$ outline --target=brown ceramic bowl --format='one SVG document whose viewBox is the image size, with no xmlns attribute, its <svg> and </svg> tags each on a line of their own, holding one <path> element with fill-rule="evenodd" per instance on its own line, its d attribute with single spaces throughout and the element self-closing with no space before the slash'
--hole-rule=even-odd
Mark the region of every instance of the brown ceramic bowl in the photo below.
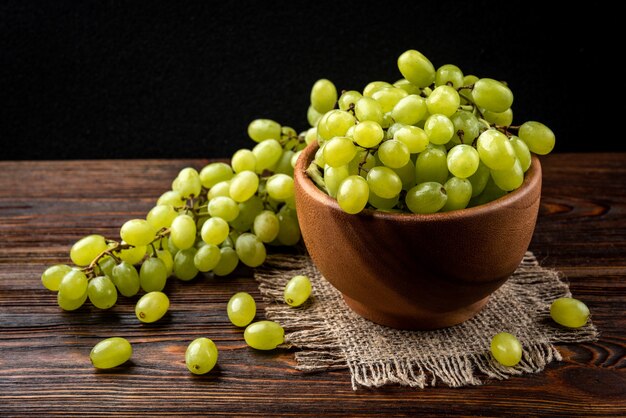
<svg viewBox="0 0 626 418">
<path fill-rule="evenodd" d="M 314 142 L 305 149 L 298 160 L 295 170 L 296 201 L 297 213 L 305 244 L 315 264 L 326 279 L 342 293 L 347 304 L 357 313 L 374 322 L 400 329 L 435 329 L 454 325 L 469 319 L 485 305 L 491 293 L 500 287 L 515 270 L 521 261 L 529 245 L 537 218 L 541 188 L 541 167 L 538 159 L 534 156 L 523 184 L 520 188 L 490 203 L 468 209 L 425 215 L 381 212 L 367 209 L 356 215 L 344 214 L 335 200 L 318 189 L 305 172 L 319 147 Z"/>
</svg>

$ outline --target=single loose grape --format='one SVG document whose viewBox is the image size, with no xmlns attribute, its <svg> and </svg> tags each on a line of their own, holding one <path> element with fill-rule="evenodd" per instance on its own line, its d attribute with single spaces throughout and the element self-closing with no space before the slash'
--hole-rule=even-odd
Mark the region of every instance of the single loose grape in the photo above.
<svg viewBox="0 0 626 418">
<path fill-rule="evenodd" d="M 550 314 L 553 320 L 559 324 L 569 328 L 579 328 L 583 326 L 587 323 L 590 313 L 588 308 L 582 301 L 568 297 L 563 297 L 555 300 L 551 305 L 550 310 Z"/>
<path fill-rule="evenodd" d="M 93 234 L 85 237 L 76 242 L 71 248 L 70 255 L 72 262 L 78 266 L 87 266 L 101 253 L 107 249 L 106 239 L 101 235 Z"/>
<path fill-rule="evenodd" d="M 132 355 L 132 347 L 126 339 L 119 337 L 112 337 L 101 341 L 93 347 L 90 353 L 90 359 L 94 367 L 101 369 L 107 369 L 119 366 L 129 360 Z"/>
<path fill-rule="evenodd" d="M 142 322 L 147 323 L 151 323 L 156 321 L 163 317 L 169 308 L 169 298 L 163 293 L 158 291 L 155 291 L 144 294 L 138 301 L 135 308 L 135 312 L 138 319 Z"/>
<path fill-rule="evenodd" d="M 188 369 L 191 373 L 199 375 L 207 373 L 213 369 L 218 359 L 218 351 L 213 341 L 207 338 L 202 337 L 194 340 L 188 345 L 185 355 L 185 362 Z"/>
<path fill-rule="evenodd" d="M 505 332 L 501 332 L 493 337 L 491 341 L 491 352 L 494 358 L 502 365 L 512 367 L 519 363 L 522 357 L 522 347 L 518 339 L 512 334 Z"/>
<path fill-rule="evenodd" d="M 60 283 L 63 278 L 66 274 L 72 270 L 71 266 L 59 264 L 47 268 L 43 273 L 41 277 L 42 283 L 48 290 L 54 291 L 58 291 Z"/>
<path fill-rule="evenodd" d="M 233 295 L 230 299 L 227 305 L 227 315 L 232 324 L 239 327 L 244 327 L 251 323 L 256 314 L 256 305 L 255 301 L 251 295 L 245 292 L 240 292 Z"/>
<path fill-rule="evenodd" d="M 262 320 L 248 325 L 244 332 L 244 338 L 248 346 L 260 350 L 272 350 L 284 342 L 284 329 L 277 323 L 272 321 Z"/>
<path fill-rule="evenodd" d="M 285 302 L 291 306 L 297 307 L 301 305 L 308 299 L 311 294 L 312 289 L 310 281 L 308 277 L 303 275 L 298 275 L 291 278 L 286 285 L 284 291 L 284 298 Z"/>
</svg>

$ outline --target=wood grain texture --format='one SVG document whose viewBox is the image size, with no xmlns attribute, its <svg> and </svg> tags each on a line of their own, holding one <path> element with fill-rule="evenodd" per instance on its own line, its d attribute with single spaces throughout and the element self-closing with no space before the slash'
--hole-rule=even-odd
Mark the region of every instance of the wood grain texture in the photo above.
<svg viewBox="0 0 626 418">
<path fill-rule="evenodd" d="M 171 296 L 171 310 L 161 322 L 149 325 L 138 323 L 133 312 L 135 298 L 121 298 L 113 310 L 100 311 L 88 305 L 72 313 L 60 312 L 54 295 L 43 288 L 39 276 L 46 266 L 68 260 L 68 249 L 75 240 L 88 233 L 100 233 L 114 238 L 125 219 L 143 216 L 183 166 L 202 167 L 206 160 L 77 161 L 69 162 L 0 162 L 0 416 L 46 415 L 132 416 L 177 415 L 328 415 L 357 416 L 424 415 L 613 416 L 626 414 L 626 154 L 564 154 L 542 157 L 544 184 L 540 216 L 531 247 L 543 265 L 563 271 L 575 296 L 588 303 L 601 336 L 597 343 L 559 345 L 564 361 L 550 365 L 544 372 L 500 381 L 487 381 L 484 386 L 455 389 L 440 386 L 423 390 L 397 387 L 352 391 L 348 370 L 311 374 L 295 371 L 293 352 L 280 350 L 264 354 L 245 347 L 241 330 L 230 325 L 225 312 L 225 304 L 234 291 L 249 291 L 258 301 L 261 297 L 249 271 L 240 270 L 235 277 L 220 279 L 201 277 L 187 283 L 170 280 L 165 291 Z M 108 371 L 94 371 L 87 358 L 91 348 L 98 340 L 112 336 L 127 337 L 135 349 L 131 363 Z M 213 339 L 221 352 L 217 368 L 206 376 L 192 376 L 184 366 L 184 352 L 188 343 L 201 335 Z"/>
</svg>

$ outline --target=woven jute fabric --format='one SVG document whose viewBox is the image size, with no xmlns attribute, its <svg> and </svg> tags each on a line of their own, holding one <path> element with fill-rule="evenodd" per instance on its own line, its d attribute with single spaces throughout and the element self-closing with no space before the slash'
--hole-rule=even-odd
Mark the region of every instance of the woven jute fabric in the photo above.
<svg viewBox="0 0 626 418">
<path fill-rule="evenodd" d="M 597 339 L 598 333 L 591 321 L 584 328 L 570 329 L 559 326 L 551 320 L 549 312 L 550 303 L 558 297 L 571 296 L 567 284 L 562 281 L 559 272 L 541 267 L 532 253 L 528 252 L 517 270 L 501 288 L 494 292 L 485 308 L 471 319 L 457 326 L 433 331 L 409 331 L 393 329 L 370 322 L 351 311 L 338 292 L 318 271 L 307 255 L 276 255 L 269 257 L 263 267 L 254 273 L 261 292 L 267 303 L 266 316 L 282 325 L 286 330 L 284 347 L 296 347 L 297 368 L 304 371 L 314 371 L 350 368 L 353 389 L 396 384 L 422 388 L 442 382 L 452 387 L 482 384 L 487 379 L 505 379 L 513 375 L 541 372 L 552 360 L 561 360 L 561 356 L 553 343 L 591 341 Z M 496 362 L 490 354 L 490 340 L 496 334 L 505 331 L 517 336 L 523 347 L 523 359 L 514 367 L 505 367 Z M 312 297 L 302 307 L 294 308 L 283 302 L 283 289 L 288 280 L 299 274 L 307 275 L 311 280 L 313 291 Z"/>
</svg>

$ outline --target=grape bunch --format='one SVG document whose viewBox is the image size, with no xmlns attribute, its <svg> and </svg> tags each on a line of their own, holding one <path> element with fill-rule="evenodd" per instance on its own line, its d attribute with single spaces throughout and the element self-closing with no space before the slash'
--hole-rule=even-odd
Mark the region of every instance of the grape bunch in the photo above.
<svg viewBox="0 0 626 418">
<path fill-rule="evenodd" d="M 392 84 L 384 81 L 372 81 L 360 92 L 355 90 L 343 91 L 339 96 L 333 83 L 325 79 L 318 80 L 311 90 L 311 103 L 307 115 L 311 127 L 305 134 L 307 143 L 317 140 L 319 148 L 307 172 L 320 188 L 336 200 L 345 212 L 355 214 L 368 207 L 378 210 L 410 212 L 420 214 L 450 211 L 484 204 L 520 187 L 531 164 L 531 153 L 545 155 L 554 148 L 555 134 L 541 122 L 530 121 L 518 126 L 513 125 L 513 94 L 505 83 L 492 79 L 466 75 L 455 65 L 447 64 L 436 69 L 424 55 L 414 50 L 408 50 L 399 57 L 397 63 L 403 78 Z"/>
</svg>

